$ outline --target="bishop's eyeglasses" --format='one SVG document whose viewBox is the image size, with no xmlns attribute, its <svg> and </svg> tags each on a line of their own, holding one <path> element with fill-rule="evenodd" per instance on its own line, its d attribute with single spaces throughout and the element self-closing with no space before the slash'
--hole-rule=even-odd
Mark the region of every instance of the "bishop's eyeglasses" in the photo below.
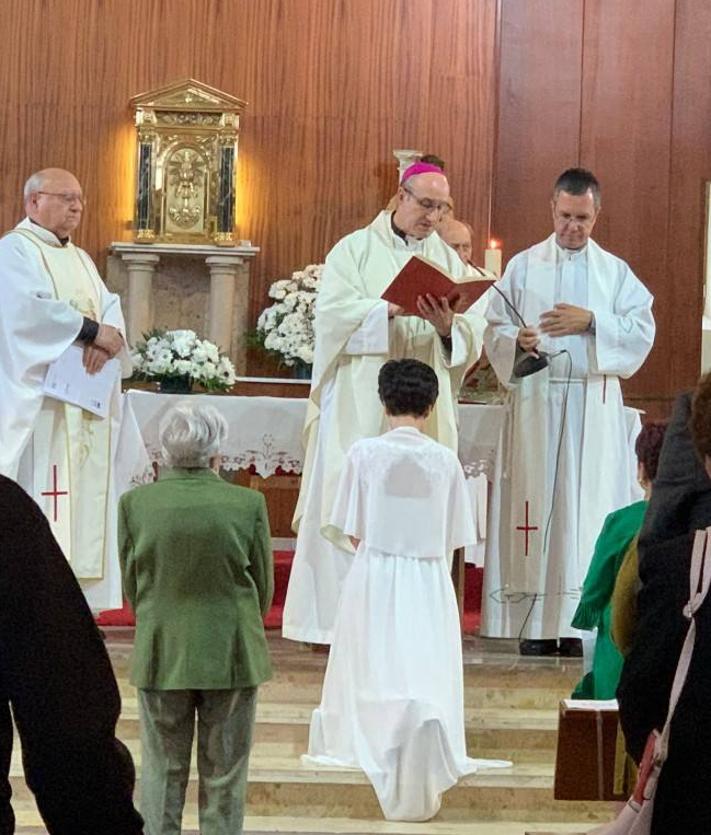
<svg viewBox="0 0 711 835">
<path fill-rule="evenodd" d="M 436 201 L 426 198 L 418 198 L 410 189 L 403 185 L 402 188 L 424 211 L 428 212 L 436 211 L 440 213 L 447 212 L 450 208 L 449 203 Z"/>
</svg>

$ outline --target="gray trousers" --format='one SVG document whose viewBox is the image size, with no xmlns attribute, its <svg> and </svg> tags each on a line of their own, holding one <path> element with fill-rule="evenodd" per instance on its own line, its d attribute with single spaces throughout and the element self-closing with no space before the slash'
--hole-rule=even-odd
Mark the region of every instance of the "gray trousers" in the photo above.
<svg viewBox="0 0 711 835">
<path fill-rule="evenodd" d="M 247 786 L 248 763 L 255 719 L 257 687 L 230 690 L 138 690 L 142 757 L 140 810 L 145 820 L 145 835 L 180 835 L 183 810 L 188 782 L 196 712 L 197 716 L 197 765 L 199 781 L 198 799 L 200 832 L 204 835 L 241 835 Z"/>
</svg>

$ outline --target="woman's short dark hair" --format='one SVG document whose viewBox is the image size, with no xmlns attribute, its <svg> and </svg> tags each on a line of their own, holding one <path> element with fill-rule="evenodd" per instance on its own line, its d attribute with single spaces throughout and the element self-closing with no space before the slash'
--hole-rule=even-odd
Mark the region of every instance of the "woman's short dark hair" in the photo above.
<svg viewBox="0 0 711 835">
<path fill-rule="evenodd" d="M 425 416 L 436 401 L 438 394 L 438 379 L 433 369 L 424 363 L 413 358 L 387 361 L 380 370 L 378 378 L 378 393 L 387 413 L 392 416 L 407 415 L 418 417 Z"/>
<path fill-rule="evenodd" d="M 711 372 L 701 377 L 699 381 L 693 397 L 690 427 L 693 443 L 702 460 L 707 456 L 711 457 Z"/>
<path fill-rule="evenodd" d="M 635 450 L 638 461 L 643 467 L 646 478 L 653 482 L 656 477 L 662 444 L 667 427 L 667 421 L 651 421 L 644 424 L 637 438 L 635 445 Z"/>
</svg>

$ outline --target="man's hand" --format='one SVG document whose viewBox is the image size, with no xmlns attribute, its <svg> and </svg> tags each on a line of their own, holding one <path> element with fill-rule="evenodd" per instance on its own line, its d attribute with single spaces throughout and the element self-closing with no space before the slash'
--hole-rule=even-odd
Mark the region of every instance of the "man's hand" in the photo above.
<svg viewBox="0 0 711 835">
<path fill-rule="evenodd" d="M 100 323 L 98 332 L 93 344 L 97 347 L 102 349 L 107 353 L 109 357 L 114 357 L 121 351 L 124 346 L 124 341 L 120 332 L 112 326 Z"/>
<path fill-rule="evenodd" d="M 403 308 L 395 303 L 388 302 L 388 318 L 393 318 L 403 313 Z"/>
<path fill-rule="evenodd" d="M 555 304 L 553 310 L 545 312 L 540 316 L 540 326 L 542 331 L 550 336 L 557 337 L 578 334 L 587 331 L 591 324 L 593 315 L 592 311 L 576 306 L 563 303 Z"/>
<path fill-rule="evenodd" d="M 539 343 L 539 335 L 537 329 L 527 327 L 519 329 L 517 339 L 518 344 L 523 351 L 528 352 L 535 351 Z"/>
<path fill-rule="evenodd" d="M 109 353 L 93 344 L 88 344 L 84 346 L 83 355 L 83 365 L 88 374 L 94 374 L 101 370 L 105 364 L 110 358 Z"/>
<path fill-rule="evenodd" d="M 421 317 L 432 324 L 438 334 L 442 337 L 449 337 L 451 333 L 452 324 L 454 316 L 454 311 L 450 308 L 449 303 L 446 297 L 439 298 L 439 300 L 430 294 L 423 296 L 419 296 L 417 300 L 417 308 Z"/>
</svg>

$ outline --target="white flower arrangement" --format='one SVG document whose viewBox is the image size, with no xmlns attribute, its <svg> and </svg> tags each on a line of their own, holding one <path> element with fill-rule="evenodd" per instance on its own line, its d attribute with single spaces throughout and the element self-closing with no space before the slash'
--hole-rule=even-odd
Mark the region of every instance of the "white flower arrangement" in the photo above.
<svg viewBox="0 0 711 835">
<path fill-rule="evenodd" d="M 214 343 L 200 339 L 194 331 L 185 329 L 164 331 L 156 330 L 144 335 L 145 342 L 138 343 L 132 353 L 134 368 L 134 376 L 138 378 L 163 382 L 186 378 L 189 386 L 195 381 L 208 391 L 228 390 L 236 381 L 235 367 L 227 356 L 219 354 L 219 350 Z"/>
<path fill-rule="evenodd" d="M 316 298 L 319 290 L 323 265 L 310 265 L 300 271 L 293 272 L 291 278 L 278 280 L 271 285 L 268 295 L 276 301 L 261 312 L 257 323 L 256 336 L 257 341 L 265 350 L 278 354 L 282 362 L 288 366 L 300 365 L 309 366 L 313 363 L 315 337 L 313 324 Z"/>
</svg>

